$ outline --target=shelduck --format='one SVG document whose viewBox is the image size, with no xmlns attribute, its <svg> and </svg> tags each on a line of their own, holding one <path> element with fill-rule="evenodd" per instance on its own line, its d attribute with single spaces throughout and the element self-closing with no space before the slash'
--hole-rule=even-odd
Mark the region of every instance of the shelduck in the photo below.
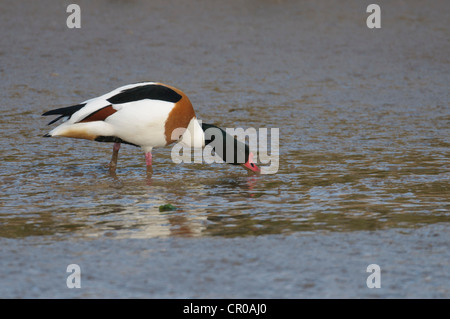
<svg viewBox="0 0 450 319">
<path fill-rule="evenodd" d="M 42 116 L 55 115 L 60 116 L 53 120 L 48 125 L 52 124 L 63 118 L 64 122 L 43 136 L 50 137 L 59 136 L 84 139 L 102 142 L 114 142 L 112 158 L 109 164 L 109 169 L 113 174 L 116 170 L 119 149 L 122 143 L 134 145 L 142 148 L 144 152 L 148 174 L 152 174 L 152 148 L 157 147 L 163 147 L 179 141 L 188 147 L 199 148 L 209 144 L 216 138 L 223 138 L 223 149 L 215 149 L 216 154 L 230 164 L 241 165 L 249 171 L 258 174 L 260 170 L 253 160 L 253 155 L 249 150 L 248 146 L 227 135 L 223 129 L 211 124 L 199 123 L 191 103 L 185 93 L 178 89 L 165 84 L 154 82 L 143 82 L 123 86 L 101 96 L 88 100 L 76 105 L 56 109 L 45 112 Z M 231 142 L 235 155 L 231 160 L 226 157 L 226 150 Z M 217 130 L 213 137 L 205 139 L 205 133 L 208 129 Z M 237 154 L 242 154 L 240 158 Z"/>
</svg>

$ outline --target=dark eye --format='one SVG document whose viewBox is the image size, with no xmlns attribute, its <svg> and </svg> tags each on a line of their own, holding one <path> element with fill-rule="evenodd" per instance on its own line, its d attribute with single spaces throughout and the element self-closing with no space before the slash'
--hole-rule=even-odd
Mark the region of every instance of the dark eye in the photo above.
<svg viewBox="0 0 450 319">
<path fill-rule="evenodd" d="M 250 163 L 250 164 L 253 168 L 255 166 L 254 163 Z"/>
</svg>

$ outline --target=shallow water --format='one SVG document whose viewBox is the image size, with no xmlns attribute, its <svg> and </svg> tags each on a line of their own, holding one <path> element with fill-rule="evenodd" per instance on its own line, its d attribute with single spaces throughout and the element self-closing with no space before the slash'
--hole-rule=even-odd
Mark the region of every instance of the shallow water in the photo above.
<svg viewBox="0 0 450 319">
<path fill-rule="evenodd" d="M 0 297 L 228 297 L 286 298 L 313 297 L 395 297 L 448 298 L 450 288 L 448 238 L 450 185 L 449 26 L 450 1 L 378 1 L 382 11 L 382 29 L 371 30 L 366 27 L 366 5 L 360 1 L 314 2 L 260 0 L 238 1 L 77 1 L 81 8 L 81 29 L 67 29 L 67 3 L 41 0 L 8 2 L 0 10 L 0 239 Z M 112 177 L 104 166 L 111 158 L 112 144 L 60 138 L 41 138 L 52 128 L 41 114 L 50 109 L 76 104 L 128 83 L 158 81 L 178 87 L 189 96 L 199 119 L 227 128 L 279 128 L 279 167 L 274 174 L 249 177 L 243 168 L 222 164 L 172 163 L 170 147 L 153 150 L 154 173 L 151 179 L 146 178 L 143 151 L 125 144 L 120 150 L 117 175 Z M 66 289 L 64 274 L 68 263 L 80 263 L 83 273 L 83 290 Z M 384 290 L 366 288 L 366 266 L 375 262 L 381 266 Z M 159 212 L 160 205 L 172 204 L 177 210 Z"/>
<path fill-rule="evenodd" d="M 431 3 L 394 1 L 382 2 L 382 29 L 370 30 L 365 26 L 365 6 L 358 1 L 304 3 L 296 1 L 228 1 L 220 4 L 213 1 L 95 1 L 77 1 L 82 10 L 82 29 L 67 29 L 66 4 L 40 0 L 31 2 L 15 1 L 3 6 L 0 15 L 1 134 L 0 139 L 0 236 L 11 238 L 42 236 L 49 240 L 101 237 L 116 238 L 185 237 L 236 237 L 275 234 L 300 234 L 421 227 L 425 225 L 449 222 L 450 151 L 449 55 L 448 1 L 435 1 Z M 154 150 L 154 174 L 149 181 L 145 176 L 145 160 L 140 149 L 125 145 L 120 149 L 117 176 L 110 176 L 104 166 L 109 162 L 113 145 L 61 138 L 44 139 L 49 119 L 39 116 L 49 109 L 75 104 L 123 85 L 145 80 L 164 82 L 180 88 L 190 97 L 199 119 L 225 127 L 279 128 L 279 170 L 274 174 L 248 177 L 242 168 L 221 164 L 173 164 L 169 148 Z M 159 206 L 170 203 L 178 208 L 174 211 L 160 212 Z"/>
</svg>

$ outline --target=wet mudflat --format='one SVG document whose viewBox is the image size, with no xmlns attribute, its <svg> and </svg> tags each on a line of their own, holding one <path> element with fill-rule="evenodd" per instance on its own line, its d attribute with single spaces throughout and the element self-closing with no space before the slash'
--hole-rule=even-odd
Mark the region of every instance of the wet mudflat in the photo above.
<svg viewBox="0 0 450 319">
<path fill-rule="evenodd" d="M 450 164 L 449 46 L 448 3 L 442 0 L 431 3 L 393 1 L 379 3 L 382 9 L 382 29 L 367 29 L 365 6 L 358 1 L 300 3 L 296 1 L 229 1 L 222 3 L 207 1 L 79 1 L 82 19 L 81 29 L 66 28 L 66 5 L 41 0 L 32 2 L 14 1 L 0 11 L 0 120 L 2 131 L 0 138 L 0 219 L 1 253 L 0 290 L 1 297 L 316 297 L 411 297 L 440 298 L 449 296 L 449 254 L 444 244 L 448 241 Z M 275 174 L 248 177 L 242 168 L 222 164 L 172 163 L 170 147 L 154 150 L 154 176 L 146 180 L 144 155 L 140 149 L 126 145 L 120 150 L 117 176 L 110 176 L 105 166 L 113 152 L 110 144 L 60 138 L 44 139 L 49 119 L 39 116 L 49 109 L 76 104 L 125 84 L 143 81 L 160 81 L 180 88 L 190 97 L 199 119 L 230 128 L 279 128 L 279 166 Z M 65 288 L 65 266 L 77 262 L 92 281 L 77 292 Z M 385 291 L 366 288 L 366 266 L 375 262 L 387 271 Z M 119 273 L 135 272 L 135 276 L 102 277 L 95 268 L 107 265 Z M 160 205 L 172 204 L 177 210 L 160 212 Z M 148 264 L 150 268 L 140 272 L 134 270 Z M 63 274 L 62 289 L 56 269 Z M 255 285 L 244 285 L 247 275 Z M 160 276 L 149 276 L 156 267 Z M 36 273 L 36 282 L 26 279 Z M 329 271 L 338 264 L 339 271 Z"/>
</svg>

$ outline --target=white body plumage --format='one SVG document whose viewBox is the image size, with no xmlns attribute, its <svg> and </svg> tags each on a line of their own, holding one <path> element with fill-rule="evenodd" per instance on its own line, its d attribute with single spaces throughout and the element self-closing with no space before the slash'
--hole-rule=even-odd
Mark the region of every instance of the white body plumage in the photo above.
<svg viewBox="0 0 450 319">
<path fill-rule="evenodd" d="M 181 142 L 187 146 L 198 147 L 204 147 L 204 133 L 196 118 L 195 113 L 187 96 L 181 91 L 163 84 L 152 82 L 144 82 L 120 87 L 106 94 L 86 101 L 80 104 L 80 108 L 71 114 L 74 109 L 64 108 L 47 112 L 43 115 L 60 114 L 68 120 L 49 132 L 47 136 L 61 136 L 102 141 L 120 141 L 142 147 L 145 153 L 150 152 L 153 147 L 161 147 L 169 144 L 177 140 L 178 136 L 172 136 L 173 130 L 189 130 L 181 137 Z"/>
</svg>

